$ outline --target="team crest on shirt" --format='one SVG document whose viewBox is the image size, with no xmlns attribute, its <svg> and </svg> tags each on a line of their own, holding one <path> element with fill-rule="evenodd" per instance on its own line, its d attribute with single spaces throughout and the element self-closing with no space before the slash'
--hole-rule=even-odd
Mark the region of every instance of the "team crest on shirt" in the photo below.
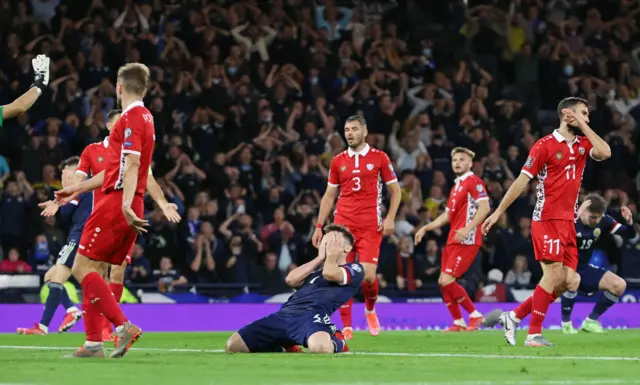
<svg viewBox="0 0 640 385">
<path fill-rule="evenodd" d="M 595 237 L 599 237 L 601 233 L 601 229 L 600 228 L 596 228 L 595 230 L 594 228 L 594 235 Z"/>
<path fill-rule="evenodd" d="M 585 153 L 585 148 L 583 147 L 579 147 L 579 153 L 582 155 L 586 154 Z"/>
<path fill-rule="evenodd" d="M 125 138 L 126 138 L 130 137 L 132 133 L 132 129 L 130 128 L 126 128 L 124 134 Z"/>
<path fill-rule="evenodd" d="M 373 170 L 374 166 L 373 164 L 367 164 L 366 167 L 369 171 Z"/>
<path fill-rule="evenodd" d="M 559 151 L 557 152 L 556 152 L 555 156 L 557 160 L 561 160 L 563 156 L 561 152 Z"/>
<path fill-rule="evenodd" d="M 355 272 L 361 272 L 361 267 L 357 264 L 352 264 L 351 267 Z"/>
<path fill-rule="evenodd" d="M 345 172 L 346 170 L 346 166 L 344 165 L 342 165 L 340 169 L 341 172 Z"/>
<path fill-rule="evenodd" d="M 99 163 L 103 162 L 104 158 L 101 156 L 99 156 L 97 160 Z"/>
</svg>

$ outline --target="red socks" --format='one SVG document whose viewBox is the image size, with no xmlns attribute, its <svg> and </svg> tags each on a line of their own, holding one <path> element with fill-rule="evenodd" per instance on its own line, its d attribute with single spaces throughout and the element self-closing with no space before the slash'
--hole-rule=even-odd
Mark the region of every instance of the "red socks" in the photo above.
<svg viewBox="0 0 640 385">
<path fill-rule="evenodd" d="M 352 310 L 353 298 L 351 298 L 344 304 L 343 304 L 339 310 L 341 319 L 343 324 L 343 328 L 352 327 Z"/>
<path fill-rule="evenodd" d="M 121 303 L 120 302 L 122 296 L 123 290 L 124 287 L 123 284 L 115 283 L 111 282 L 109 286 L 114 296 L 117 303 Z"/>
<path fill-rule="evenodd" d="M 533 295 L 523 302 L 517 307 L 514 310 L 516 317 L 520 320 L 524 319 L 527 316 L 532 313 L 533 299 Z M 559 297 L 554 291 L 549 297 L 550 304 L 554 302 Z"/>
<path fill-rule="evenodd" d="M 88 296 L 85 295 L 83 299 L 83 319 L 86 337 L 86 341 L 91 342 L 102 342 L 102 331 L 104 324 L 104 318 L 100 312 L 91 302 Z"/>
<path fill-rule="evenodd" d="M 369 283 L 365 282 L 362 283 L 362 291 L 364 296 L 365 302 L 365 306 L 367 311 L 373 311 L 378 297 L 379 287 L 377 278 L 373 283 Z"/>
<path fill-rule="evenodd" d="M 542 325 L 546 315 L 549 306 L 555 296 L 545 291 L 542 287 L 538 285 L 534 291 L 532 298 L 532 309 L 529 330 L 528 335 L 536 334 L 540 334 L 542 329 Z"/>
<path fill-rule="evenodd" d="M 462 314 L 459 305 L 457 301 L 453 299 L 451 292 L 452 292 L 452 284 L 444 286 L 440 286 L 441 293 L 446 306 L 454 320 L 458 320 L 462 318 Z"/>
<path fill-rule="evenodd" d="M 473 303 L 465 289 L 461 285 L 454 281 L 454 282 L 446 286 L 451 288 L 450 289 L 451 298 L 464 308 L 465 311 L 469 314 L 473 313 L 476 309 Z"/>
<path fill-rule="evenodd" d="M 106 283 L 100 275 L 96 272 L 92 272 L 85 276 L 81 283 L 84 301 L 92 304 L 91 308 L 95 309 L 99 315 L 100 312 L 116 327 L 121 325 L 128 321 L 122 312 L 117 303 L 114 296 Z M 100 330 L 103 325 L 100 321 Z M 92 311 L 90 309 L 84 311 Z"/>
</svg>

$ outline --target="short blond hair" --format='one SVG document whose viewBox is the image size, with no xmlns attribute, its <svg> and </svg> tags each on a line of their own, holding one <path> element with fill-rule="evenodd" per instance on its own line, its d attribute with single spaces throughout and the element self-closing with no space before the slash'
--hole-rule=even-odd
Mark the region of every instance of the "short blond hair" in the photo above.
<svg viewBox="0 0 640 385">
<path fill-rule="evenodd" d="M 456 147 L 452 149 L 451 154 L 452 158 L 455 154 L 459 153 L 463 153 L 471 157 L 472 161 L 475 157 L 475 153 L 469 149 L 464 147 Z"/>
<path fill-rule="evenodd" d="M 148 67 L 141 63 L 128 63 L 119 68 L 117 77 L 117 81 L 123 85 L 126 92 L 138 95 L 142 95 L 145 93 L 150 77 L 150 72 Z"/>
</svg>

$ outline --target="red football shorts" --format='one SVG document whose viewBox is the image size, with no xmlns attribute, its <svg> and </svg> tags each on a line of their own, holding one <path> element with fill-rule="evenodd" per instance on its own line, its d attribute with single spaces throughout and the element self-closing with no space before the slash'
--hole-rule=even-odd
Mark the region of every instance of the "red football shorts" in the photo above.
<svg viewBox="0 0 640 385">
<path fill-rule="evenodd" d="M 106 262 L 113 265 L 122 265 L 127 256 L 131 255 L 137 235 L 136 231 L 128 225 L 122 212 L 122 191 L 116 191 L 105 195 L 97 204 L 85 225 L 80 241 L 78 252 L 83 255 L 93 260 Z M 143 197 L 135 196 L 131 206 L 138 217 L 143 218 Z"/>
<path fill-rule="evenodd" d="M 575 227 L 575 223 L 571 220 L 550 220 L 546 221 L 532 221 L 531 228 L 531 236 L 536 260 L 541 261 L 545 260 L 555 262 L 559 262 L 575 271 L 578 264 L 578 258 L 577 237 Z"/>
<path fill-rule="evenodd" d="M 475 259 L 479 252 L 480 246 L 476 245 L 450 244 L 446 244 L 443 250 L 441 258 L 441 273 L 445 273 L 459 279 L 463 275 L 464 275 Z"/>
<path fill-rule="evenodd" d="M 383 234 L 377 230 L 377 228 L 372 229 L 366 228 L 356 228 L 346 226 L 355 238 L 355 244 L 353 249 L 347 257 L 347 263 L 355 262 L 357 253 L 357 260 L 362 263 L 378 264 L 379 255 Z"/>
</svg>

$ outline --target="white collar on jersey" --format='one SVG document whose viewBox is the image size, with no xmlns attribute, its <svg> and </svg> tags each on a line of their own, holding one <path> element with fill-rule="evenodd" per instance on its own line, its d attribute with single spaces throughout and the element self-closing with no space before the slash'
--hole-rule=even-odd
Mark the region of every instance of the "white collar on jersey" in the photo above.
<svg viewBox="0 0 640 385">
<path fill-rule="evenodd" d="M 355 155 L 364 156 L 369 152 L 370 148 L 369 144 L 365 144 L 365 146 L 361 151 L 357 152 L 353 151 L 351 147 L 348 148 L 348 153 L 349 157 L 353 157 Z"/>
<path fill-rule="evenodd" d="M 103 146 L 106 148 L 108 148 L 109 142 L 109 138 L 107 135 L 103 141 Z"/>
<path fill-rule="evenodd" d="M 456 184 L 464 180 L 468 177 L 474 174 L 473 173 L 472 171 L 471 171 L 469 171 L 456 178 L 455 181 Z"/>
<path fill-rule="evenodd" d="M 553 131 L 553 135 L 555 139 L 559 142 L 563 142 L 563 141 L 568 143 L 571 144 L 577 143 L 579 140 L 578 136 L 575 137 L 573 141 L 571 141 L 560 134 L 558 129 L 556 129 Z"/>
<path fill-rule="evenodd" d="M 143 101 L 137 101 L 132 103 L 123 110 L 121 115 L 125 114 L 127 112 L 133 108 L 138 107 L 144 107 L 144 105 Z"/>
</svg>

